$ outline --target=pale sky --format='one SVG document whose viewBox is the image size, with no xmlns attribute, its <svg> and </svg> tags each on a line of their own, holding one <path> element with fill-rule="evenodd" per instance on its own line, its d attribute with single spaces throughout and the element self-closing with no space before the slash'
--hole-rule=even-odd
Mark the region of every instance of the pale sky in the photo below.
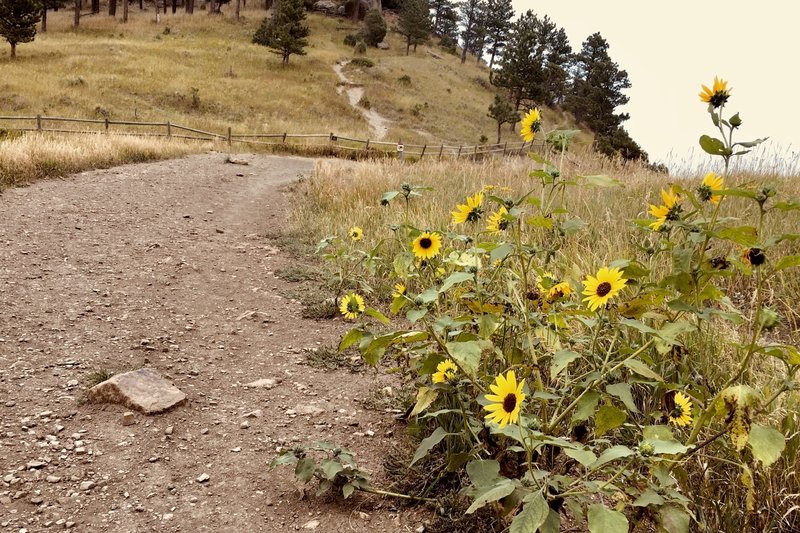
<svg viewBox="0 0 800 533">
<path fill-rule="evenodd" d="M 724 115 L 738 111 L 744 122 L 733 141 L 769 137 L 766 150 L 794 160 L 794 169 L 800 156 L 800 38 L 797 33 L 800 20 L 800 0 L 763 0 L 759 2 L 736 0 L 702 2 L 694 0 L 571 0 L 567 1 L 513 0 L 516 13 L 530 9 L 540 16 L 547 15 L 567 32 L 574 50 L 578 51 L 584 38 L 597 31 L 609 42 L 611 58 L 628 72 L 633 87 L 627 91 L 630 101 L 623 109 L 632 116 L 624 125 L 631 135 L 649 154 L 651 161 L 672 164 L 693 158 L 702 162 L 710 161 L 710 157 L 698 153 L 697 140 L 701 134 L 713 134 L 715 130 L 698 95 L 701 84 L 712 85 L 715 74 L 726 80 L 733 91 Z"/>
</svg>

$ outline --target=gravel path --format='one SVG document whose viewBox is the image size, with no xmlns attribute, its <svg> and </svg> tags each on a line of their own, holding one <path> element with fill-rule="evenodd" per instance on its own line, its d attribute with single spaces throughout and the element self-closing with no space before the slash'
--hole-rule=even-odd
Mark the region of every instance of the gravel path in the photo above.
<svg viewBox="0 0 800 533">
<path fill-rule="evenodd" d="M 0 531 L 198 531 L 415 531 L 420 523 L 411 510 L 394 508 L 394 502 L 356 495 L 352 505 L 330 504 L 299 491 L 290 469 L 267 470 L 277 448 L 324 439 L 350 447 L 367 469 L 378 473 L 396 424 L 390 414 L 364 410 L 358 400 L 391 382 L 376 373 L 323 372 L 305 365 L 305 350 L 333 344 L 347 325 L 341 320 L 317 322 L 301 318 L 301 304 L 285 296 L 295 285 L 275 277 L 274 272 L 293 263 L 264 237 L 285 223 L 285 200 L 279 188 L 314 168 L 309 159 L 244 155 L 249 165 L 226 164 L 224 155 L 211 153 L 177 160 L 94 171 L 3 192 L 0 204 Z M 189 395 L 189 404 L 150 418 L 137 414 L 133 425 L 123 427 L 121 406 L 81 404 L 79 400 L 91 373 L 101 369 L 120 372 L 151 366 Z M 275 379 L 275 387 L 253 388 L 244 385 L 260 379 Z"/>
</svg>

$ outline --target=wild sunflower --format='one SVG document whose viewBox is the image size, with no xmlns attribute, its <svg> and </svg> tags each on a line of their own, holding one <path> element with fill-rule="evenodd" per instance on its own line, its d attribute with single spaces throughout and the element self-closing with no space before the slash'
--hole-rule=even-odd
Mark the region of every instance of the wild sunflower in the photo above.
<svg viewBox="0 0 800 533">
<path fill-rule="evenodd" d="M 683 427 L 689 425 L 692 421 L 692 413 L 691 415 L 692 405 L 691 400 L 681 392 L 677 392 L 674 396 L 674 408 L 667 415 L 668 421 L 676 426 Z"/>
<path fill-rule="evenodd" d="M 438 364 L 436 371 L 432 376 L 432 383 L 442 383 L 450 380 L 454 378 L 458 369 L 454 362 L 450 359 L 446 359 Z"/>
<path fill-rule="evenodd" d="M 539 108 L 530 109 L 521 122 L 520 134 L 525 142 L 532 142 L 536 134 L 541 128 L 541 114 Z"/>
<path fill-rule="evenodd" d="M 697 194 L 699 199 L 704 202 L 709 201 L 714 204 L 718 204 L 721 198 L 720 194 L 713 194 L 723 190 L 723 176 L 718 176 L 713 172 L 709 172 L 704 177 L 701 185 L 697 189 Z"/>
<path fill-rule="evenodd" d="M 405 285 L 401 283 L 398 283 L 394 285 L 394 290 L 392 294 L 393 299 L 394 298 L 399 298 L 405 295 L 407 291 L 407 289 Z"/>
<path fill-rule="evenodd" d="M 766 262 L 766 256 L 763 250 L 759 248 L 748 248 L 743 251 L 741 257 L 747 263 L 754 267 L 758 267 L 762 265 Z"/>
<path fill-rule="evenodd" d="M 657 219 L 648 226 L 655 231 L 658 231 L 667 220 L 672 221 L 679 220 L 682 208 L 679 203 L 680 197 L 670 188 L 669 190 L 661 189 L 661 196 L 664 203 L 659 206 L 651 204 L 648 213 Z"/>
<path fill-rule="evenodd" d="M 714 82 L 712 88 L 702 85 L 701 84 L 702 90 L 699 94 L 701 101 L 709 104 L 714 108 L 718 108 L 725 104 L 729 98 L 731 90 L 727 86 L 727 81 L 722 80 L 715 76 Z"/>
<path fill-rule="evenodd" d="M 363 237 L 363 232 L 361 228 L 357 226 L 353 226 L 348 229 L 348 234 L 353 241 L 358 241 L 362 239 Z"/>
<path fill-rule="evenodd" d="M 551 287 L 548 291 L 546 297 L 547 300 L 552 302 L 560 299 L 563 297 L 568 296 L 571 292 L 571 287 L 568 282 L 564 281 L 556 284 Z"/>
<path fill-rule="evenodd" d="M 419 235 L 412 243 L 413 252 L 416 257 L 420 259 L 430 259 L 438 255 L 442 245 L 441 238 L 438 233 L 426 231 Z"/>
<path fill-rule="evenodd" d="M 510 423 L 516 423 L 519 419 L 520 408 L 526 396 L 522 391 L 525 383 L 524 378 L 518 385 L 516 379 L 515 372 L 511 369 L 505 377 L 501 374 L 495 378 L 495 383 L 490 385 L 490 389 L 495 394 L 486 394 L 486 399 L 493 403 L 483 407 L 490 413 L 485 416 L 487 420 L 497 422 L 501 429 Z"/>
<path fill-rule="evenodd" d="M 343 316 L 349 319 L 356 319 L 365 309 L 363 297 L 356 293 L 349 293 L 341 299 L 339 309 Z"/>
<path fill-rule="evenodd" d="M 451 212 L 453 224 L 459 224 L 467 222 L 475 222 L 479 220 L 483 213 L 482 205 L 483 199 L 483 192 L 479 192 L 471 197 L 467 197 L 466 204 L 459 204 L 456 211 Z"/>
<path fill-rule="evenodd" d="M 625 285 L 627 281 L 622 275 L 622 271 L 618 268 L 612 268 L 602 267 L 595 276 L 588 275 L 584 281 L 584 300 L 587 304 L 590 310 L 594 311 L 603 306 L 613 297 L 617 295 Z"/>
<path fill-rule="evenodd" d="M 499 210 L 488 217 L 487 226 L 486 228 L 488 232 L 498 234 L 507 228 L 510 223 L 507 207 L 501 206 Z"/>
</svg>

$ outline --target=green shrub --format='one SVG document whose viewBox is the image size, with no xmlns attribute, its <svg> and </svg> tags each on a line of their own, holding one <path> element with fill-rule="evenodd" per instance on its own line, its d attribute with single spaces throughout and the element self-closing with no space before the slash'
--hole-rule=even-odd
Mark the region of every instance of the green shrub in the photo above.
<svg viewBox="0 0 800 533">
<path fill-rule="evenodd" d="M 361 34 L 364 41 L 371 46 L 377 46 L 385 37 L 387 33 L 387 24 L 379 9 L 370 9 L 367 13 L 364 22 L 364 27 Z"/>
</svg>

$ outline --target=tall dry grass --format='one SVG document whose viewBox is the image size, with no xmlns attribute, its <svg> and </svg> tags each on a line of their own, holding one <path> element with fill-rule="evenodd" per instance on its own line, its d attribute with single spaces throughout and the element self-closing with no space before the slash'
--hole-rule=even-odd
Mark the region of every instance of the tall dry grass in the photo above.
<svg viewBox="0 0 800 533">
<path fill-rule="evenodd" d="M 89 169 L 106 168 L 123 164 L 143 162 L 177 157 L 210 149 L 211 144 L 193 143 L 170 140 L 109 135 L 80 135 L 62 136 L 51 134 L 38 134 L 33 133 L 0 141 L 0 190 L 5 187 L 22 185 L 38 179 L 59 177 Z"/>
</svg>

